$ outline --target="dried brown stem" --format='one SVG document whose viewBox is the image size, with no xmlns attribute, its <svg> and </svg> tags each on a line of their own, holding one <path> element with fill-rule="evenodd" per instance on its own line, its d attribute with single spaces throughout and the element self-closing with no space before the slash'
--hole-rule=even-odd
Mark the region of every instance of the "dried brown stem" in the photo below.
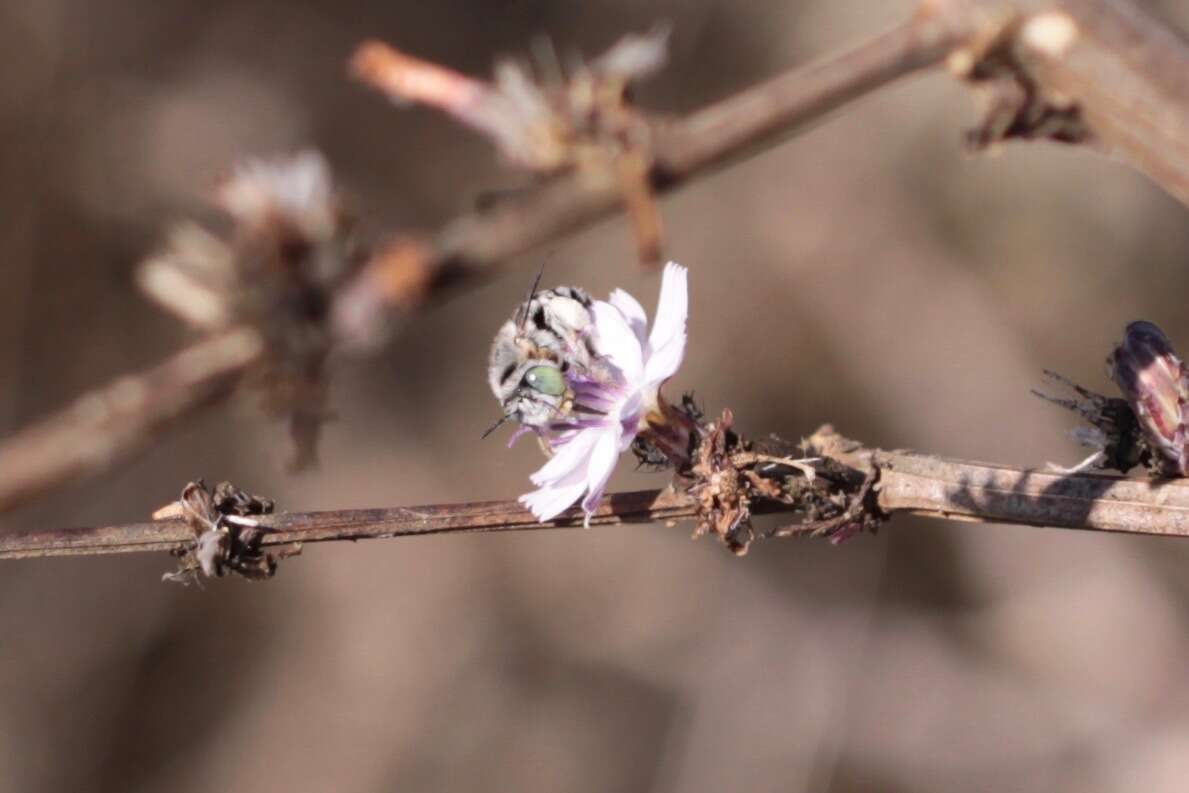
<svg viewBox="0 0 1189 793">
<path fill-rule="evenodd" d="M 1070 475 L 953 460 L 918 453 L 882 451 L 857 447 L 824 428 L 809 441 L 828 458 L 866 474 L 876 473 L 877 508 L 882 516 L 904 513 L 959 521 L 1008 523 L 1057 528 L 1189 537 L 1189 480 L 1170 480 L 1162 482 L 1103 475 Z M 581 527 L 582 515 L 574 510 L 553 521 L 539 523 L 516 502 L 481 502 L 477 503 L 281 514 L 259 518 L 267 529 L 261 547 L 328 541 L 372 539 L 455 533 L 539 530 Z M 0 559 L 180 550 L 193 544 L 194 530 L 182 520 L 162 520 L 153 522 L 97 528 L 24 532 L 0 536 Z M 608 496 L 595 513 L 590 524 L 598 526 L 694 519 L 697 503 L 685 494 L 669 491 L 638 491 Z M 780 511 L 780 505 L 759 505 L 758 512 Z"/>
<path fill-rule="evenodd" d="M 516 502 L 477 502 L 473 503 L 301 513 L 285 513 L 260 518 L 261 525 L 272 529 L 263 539 L 261 546 L 290 545 L 296 543 L 387 538 L 420 535 L 471 532 L 490 532 L 583 527 L 583 516 L 570 514 L 542 524 Z M 19 533 L 0 536 L 0 559 L 69 555 L 91 555 L 143 551 L 168 551 L 187 547 L 193 542 L 194 532 L 183 520 L 163 520 L 145 523 L 98 528 Z M 676 519 L 693 516 L 692 502 L 681 494 L 652 490 L 611 495 L 597 510 L 590 523 L 597 526 Z"/>
<path fill-rule="evenodd" d="M 863 471 L 878 467 L 878 507 L 887 514 L 907 513 L 929 517 L 972 522 L 990 522 L 1147 535 L 1189 536 L 1189 479 L 1155 480 L 1100 474 L 1068 474 L 983 463 L 959 461 L 922 454 L 858 449 L 838 454 L 834 459 Z"/>
<path fill-rule="evenodd" d="M 151 369 L 122 377 L 82 397 L 65 410 L 27 428 L 0 445 L 0 511 L 4 511 L 76 477 L 100 471 L 146 446 L 167 425 L 229 392 L 239 378 L 263 354 L 263 343 L 255 331 L 244 328 L 236 328 L 214 335 L 179 352 Z"/>
<path fill-rule="evenodd" d="M 956 46 L 970 38 L 978 30 L 970 15 L 943 14 L 924 8 L 914 19 L 867 41 L 847 52 L 795 68 L 705 108 L 676 123 L 660 129 L 656 152 L 658 187 L 663 188 L 770 145 L 816 121 L 836 109 L 906 75 L 942 63 Z"/>
</svg>

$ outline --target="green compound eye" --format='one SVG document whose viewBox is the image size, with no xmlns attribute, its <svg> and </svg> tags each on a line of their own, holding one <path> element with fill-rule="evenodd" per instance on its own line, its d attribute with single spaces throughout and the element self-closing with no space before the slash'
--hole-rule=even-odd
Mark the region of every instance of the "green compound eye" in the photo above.
<svg viewBox="0 0 1189 793">
<path fill-rule="evenodd" d="M 555 367 L 547 366 L 539 366 L 529 369 L 525 376 L 524 382 L 533 389 L 543 394 L 554 396 L 561 396 L 566 392 L 566 386 L 561 371 Z"/>
</svg>

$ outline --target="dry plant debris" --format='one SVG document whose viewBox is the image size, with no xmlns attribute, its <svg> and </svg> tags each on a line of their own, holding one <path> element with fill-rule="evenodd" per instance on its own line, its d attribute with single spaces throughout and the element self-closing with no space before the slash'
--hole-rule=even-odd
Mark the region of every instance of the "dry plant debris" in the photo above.
<svg viewBox="0 0 1189 793">
<path fill-rule="evenodd" d="M 733 431 L 734 415 L 726 409 L 718 420 L 705 425 L 691 473 L 692 482 L 687 489 L 699 505 L 695 535 L 714 534 L 736 555 L 745 555 L 757 535 L 752 523 L 753 515 L 773 510 L 778 504 L 782 513 L 791 510 L 798 515 L 797 521 L 762 535 L 770 537 L 803 536 L 826 537 L 837 544 L 866 530 L 874 533 L 885 518 L 872 498 L 880 469 L 875 465 L 865 474 L 830 459 L 828 443 L 816 436 L 796 446 L 773 436 L 764 444 L 753 444 Z M 827 428 L 830 446 L 846 442 Z"/>
<path fill-rule="evenodd" d="M 178 500 L 153 513 L 154 519 L 181 517 L 194 532 L 195 537 L 192 546 L 174 552 L 180 559 L 177 570 L 163 575 L 162 580 L 186 584 L 199 581 L 198 572 L 208 577 L 221 577 L 231 572 L 250 580 L 261 580 L 273 577 L 279 559 L 300 553 L 300 544 L 279 548 L 268 554 L 261 549 L 261 540 L 267 530 L 254 518 L 272 513 L 275 505 L 272 500 L 251 494 L 227 482 L 222 482 L 211 491 L 201 479 L 185 485 Z"/>
</svg>

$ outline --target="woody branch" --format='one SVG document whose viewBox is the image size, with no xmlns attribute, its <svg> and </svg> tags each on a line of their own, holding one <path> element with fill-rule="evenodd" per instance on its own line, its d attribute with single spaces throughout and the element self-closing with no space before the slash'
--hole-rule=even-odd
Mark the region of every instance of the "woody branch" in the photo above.
<svg viewBox="0 0 1189 793">
<path fill-rule="evenodd" d="M 918 453 L 881 451 L 852 444 L 825 427 L 811 439 L 827 457 L 875 480 L 870 502 L 864 507 L 884 518 L 902 513 L 941 519 L 1166 536 L 1189 536 L 1189 483 L 1179 479 L 1158 483 L 1109 475 L 1071 475 L 949 459 Z M 574 511 L 542 524 L 516 502 L 479 502 L 473 503 L 280 514 L 260 517 L 263 547 L 277 547 L 305 543 L 452 534 L 581 528 L 584 516 Z M 182 520 L 162 520 L 143 523 L 95 528 L 23 532 L 0 536 L 0 559 L 58 556 L 85 556 L 146 551 L 180 551 L 194 545 L 194 531 Z M 699 509 L 693 497 L 669 489 L 610 494 L 591 516 L 592 527 L 694 519 Z M 756 512 L 780 513 L 780 505 L 768 505 Z M 772 534 L 798 533 L 796 524 L 785 531 L 778 529 Z"/>
</svg>

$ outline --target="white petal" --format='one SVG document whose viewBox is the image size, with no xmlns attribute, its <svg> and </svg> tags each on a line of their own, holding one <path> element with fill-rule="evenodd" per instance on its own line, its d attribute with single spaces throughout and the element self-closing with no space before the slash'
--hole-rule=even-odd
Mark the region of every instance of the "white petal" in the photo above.
<svg viewBox="0 0 1189 793">
<path fill-rule="evenodd" d="M 642 306 L 632 295 L 621 289 L 616 289 L 610 294 L 608 302 L 621 312 L 642 345 L 647 341 L 647 317 Z"/>
<path fill-rule="evenodd" d="M 602 496 L 604 489 L 614 470 L 620 454 L 618 433 L 607 432 L 601 437 L 591 453 L 586 480 L 589 493 L 583 501 L 583 509 L 589 514 Z"/>
<path fill-rule="evenodd" d="M 585 467 L 590 454 L 601 434 L 607 430 L 602 427 L 591 427 L 579 432 L 556 453 L 536 472 L 530 476 L 530 481 L 539 487 L 559 483 L 570 478 L 571 474 L 577 471 L 585 471 Z"/>
<path fill-rule="evenodd" d="M 655 391 L 649 397 L 647 388 L 633 393 L 624 401 L 619 410 L 619 421 L 620 427 L 619 448 L 621 453 L 627 450 L 638 433 L 640 421 L 644 416 L 645 403 L 646 397 L 655 403 Z"/>
<path fill-rule="evenodd" d="M 520 497 L 520 502 L 530 509 L 539 520 L 549 520 L 562 512 L 576 502 L 587 489 L 588 481 L 587 475 L 589 454 L 580 460 L 579 464 L 552 481 L 537 483 L 542 486 L 535 492 L 526 494 Z M 593 437 L 596 443 L 599 439 L 597 435 Z"/>
<path fill-rule="evenodd" d="M 586 482 L 583 480 L 565 487 L 545 487 L 531 493 L 525 494 L 519 497 L 519 502 L 531 511 L 539 521 L 547 521 L 552 519 L 563 512 L 579 499 L 586 488 Z"/>
<path fill-rule="evenodd" d="M 683 359 L 686 340 L 686 329 L 688 306 L 687 269 L 671 261 L 665 268 L 656 317 L 649 342 L 650 354 L 645 366 L 644 381 L 651 385 L 658 385 L 673 375 L 678 369 Z"/>
<path fill-rule="evenodd" d="M 664 269 L 657 310 L 649 341 L 650 348 L 654 353 L 662 349 L 678 338 L 684 347 L 688 309 L 687 269 L 674 262 L 669 262 Z"/>
<path fill-rule="evenodd" d="M 684 333 L 680 338 L 671 340 L 669 344 L 651 355 L 645 365 L 644 380 L 645 385 L 658 386 L 675 374 L 683 360 L 685 345 Z"/>
<path fill-rule="evenodd" d="M 640 342 L 619 309 L 604 301 L 594 301 L 593 310 L 595 318 L 595 338 L 597 351 L 619 369 L 628 383 L 636 384 L 643 373 L 643 350 Z"/>
</svg>

